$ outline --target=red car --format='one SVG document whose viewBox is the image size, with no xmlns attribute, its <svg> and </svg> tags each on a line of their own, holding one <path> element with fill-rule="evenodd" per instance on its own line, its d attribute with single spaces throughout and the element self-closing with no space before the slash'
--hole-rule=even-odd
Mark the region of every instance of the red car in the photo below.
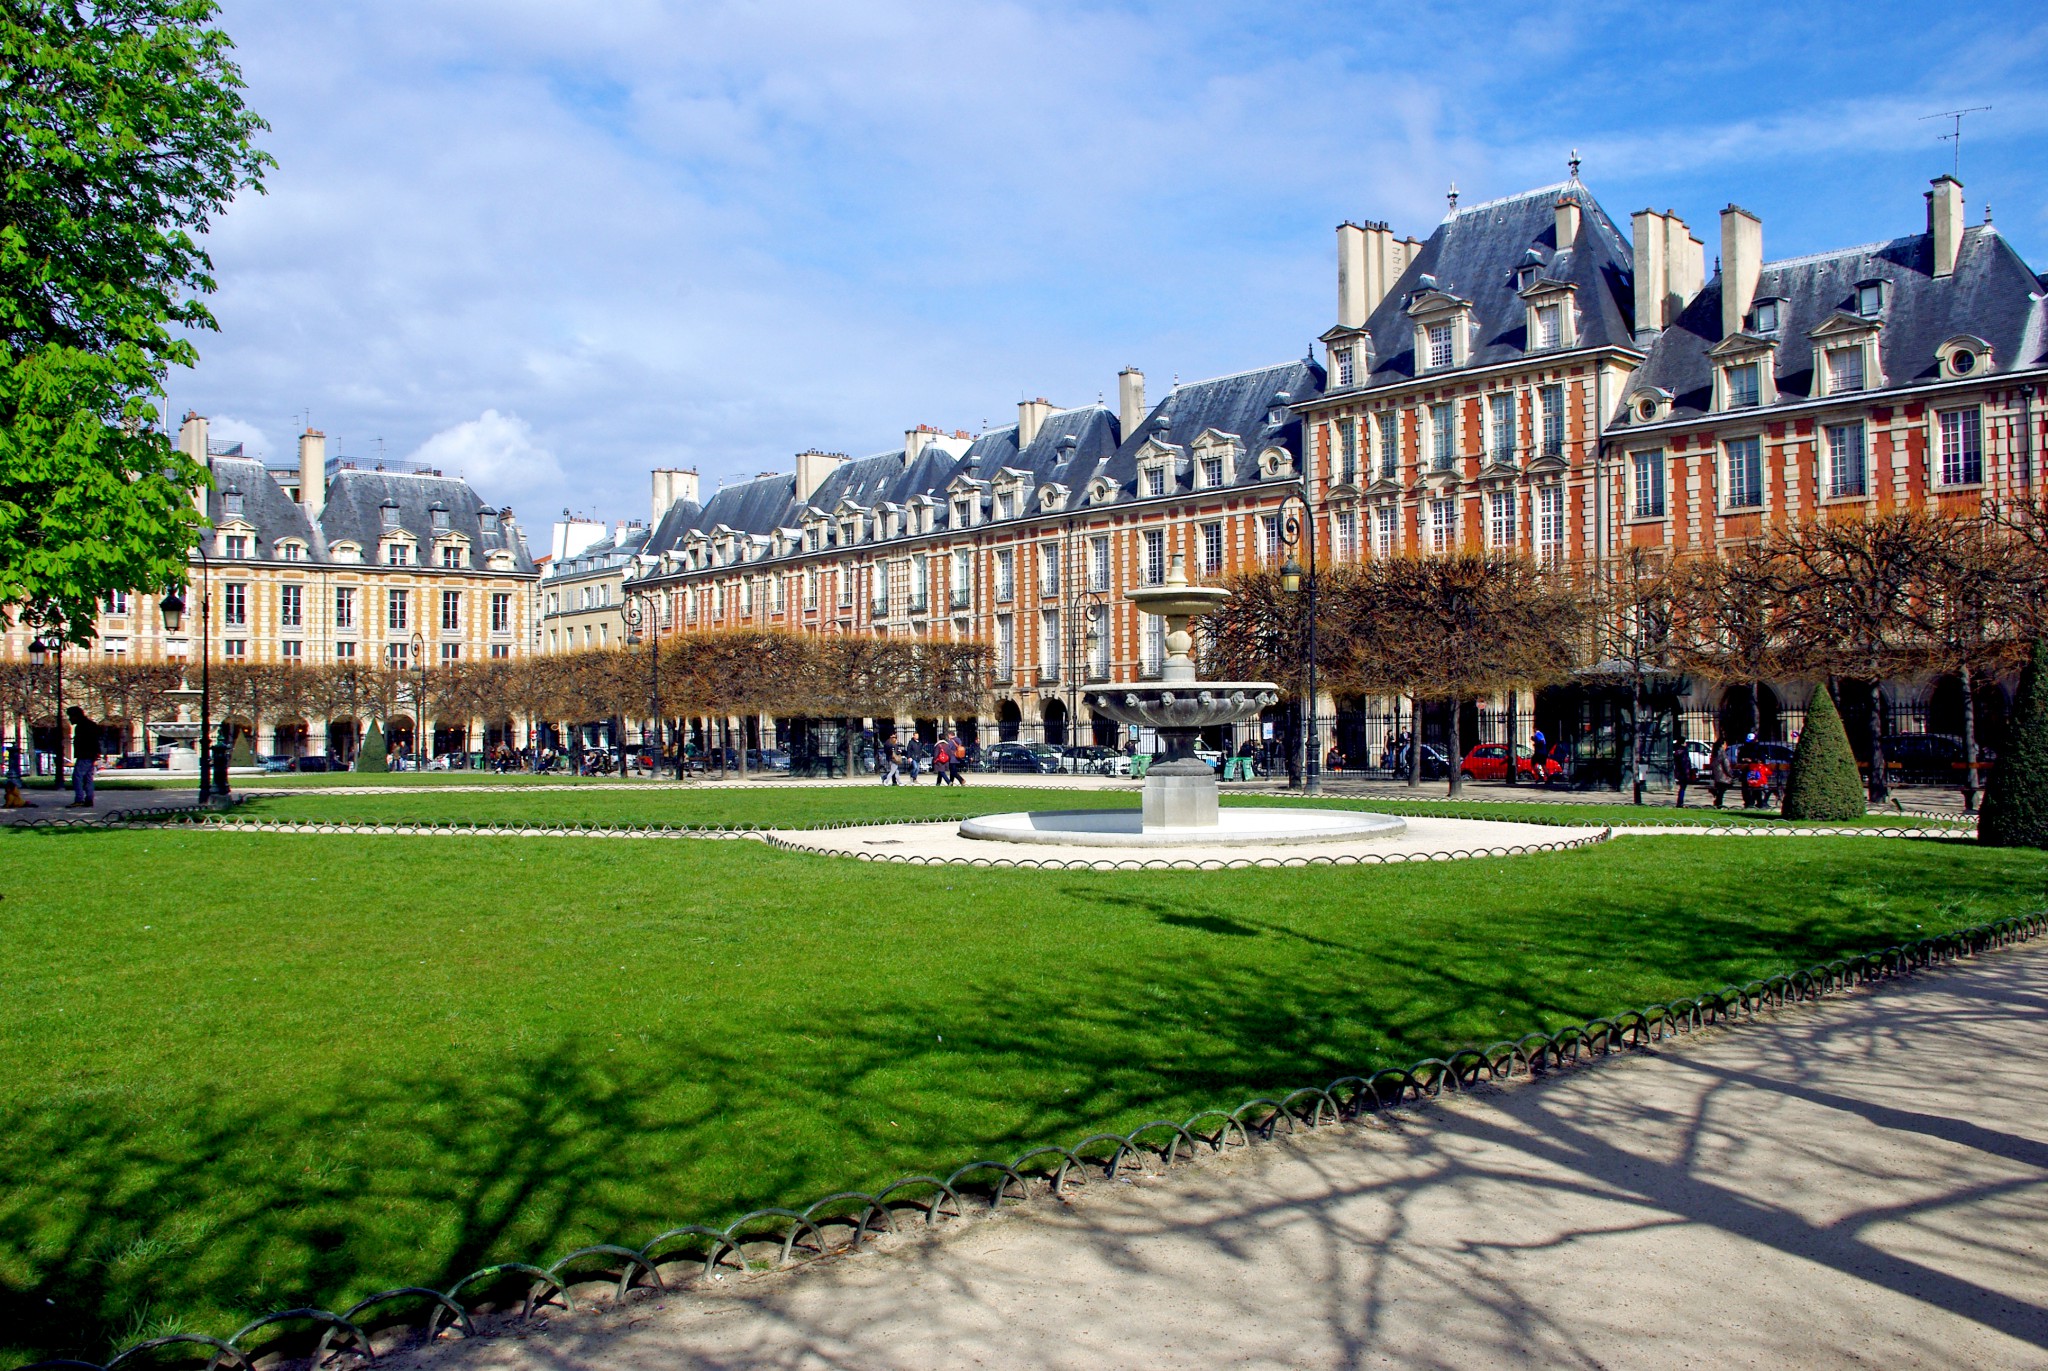
<svg viewBox="0 0 2048 1371">
<path fill-rule="evenodd" d="M 1503 744 L 1486 744 L 1473 747 L 1461 762 L 1460 775 L 1465 780 L 1505 781 L 1507 777 L 1507 746 Z M 1529 748 L 1517 748 L 1517 779 L 1533 783 L 1538 779 L 1533 754 Z M 1544 779 L 1556 778 L 1563 769 L 1555 759 L 1545 758 Z"/>
</svg>

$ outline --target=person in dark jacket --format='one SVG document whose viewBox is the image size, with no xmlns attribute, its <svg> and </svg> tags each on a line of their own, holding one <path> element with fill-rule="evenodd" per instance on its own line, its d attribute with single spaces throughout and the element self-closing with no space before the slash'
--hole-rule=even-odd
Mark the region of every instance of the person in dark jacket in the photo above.
<svg viewBox="0 0 2048 1371">
<path fill-rule="evenodd" d="M 78 705 L 68 707 L 66 714 L 72 726 L 74 799 L 70 807 L 92 807 L 94 803 L 94 775 L 101 752 L 102 729 L 100 725 L 88 717 Z"/>
</svg>

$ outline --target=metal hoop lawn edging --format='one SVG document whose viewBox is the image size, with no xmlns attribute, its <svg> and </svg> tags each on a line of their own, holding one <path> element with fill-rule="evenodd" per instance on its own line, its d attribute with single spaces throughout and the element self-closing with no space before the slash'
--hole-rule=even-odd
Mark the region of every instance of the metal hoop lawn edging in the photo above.
<svg viewBox="0 0 2048 1371">
<path fill-rule="evenodd" d="M 325 1328 L 314 1355 L 316 1367 L 339 1355 L 332 1342 L 344 1334 L 364 1364 L 377 1359 L 360 1317 L 366 1310 L 411 1297 L 431 1310 L 421 1330 L 430 1342 L 452 1328 L 473 1337 L 483 1301 L 463 1297 L 473 1287 L 484 1293 L 511 1276 L 525 1281 L 518 1317 L 555 1302 L 572 1311 L 570 1266 L 596 1267 L 621 1301 L 639 1287 L 666 1291 L 694 1265 L 699 1279 L 719 1278 L 723 1269 L 782 1268 L 858 1247 L 877 1231 L 898 1232 L 897 1214 L 905 1210 L 923 1215 L 926 1228 L 1043 1194 L 1056 1196 L 1093 1169 L 1109 1181 L 1133 1165 L 1159 1175 L 1206 1152 L 1212 1155 L 1287 1133 L 1324 1127 L 1492 1080 L 1543 1075 L 1591 1057 L 1602 1057 L 1712 1026 L 1753 1020 L 1760 1012 L 1813 1001 L 2048 934 L 2048 909 L 1852 955 L 1705 993 L 1417 1061 L 1249 1099 L 1232 1110 L 1204 1109 L 1180 1123 L 1158 1118 L 1125 1132 L 1097 1132 L 1068 1147 L 1040 1144 L 1013 1158 L 969 1160 L 946 1175 L 909 1175 L 876 1191 L 835 1191 L 803 1208 L 754 1209 L 722 1227 L 689 1223 L 664 1230 L 639 1248 L 605 1243 L 580 1247 L 546 1265 L 511 1262 L 487 1266 L 456 1281 L 445 1291 L 409 1285 L 370 1295 L 340 1315 L 303 1305 L 257 1317 L 226 1340 L 182 1333 L 133 1344 L 103 1363 L 61 1358 L 32 1363 L 16 1371 L 117 1371 L 141 1356 L 173 1345 L 208 1349 L 209 1371 L 225 1362 L 253 1371 L 254 1359 L 242 1341 L 251 1333 L 279 1323 L 310 1322 Z"/>
</svg>

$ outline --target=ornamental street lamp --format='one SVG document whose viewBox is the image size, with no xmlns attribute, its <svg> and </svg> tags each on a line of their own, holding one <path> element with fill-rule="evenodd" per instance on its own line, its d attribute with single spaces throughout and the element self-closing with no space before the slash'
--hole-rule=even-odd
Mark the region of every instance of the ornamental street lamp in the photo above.
<svg viewBox="0 0 2048 1371">
<path fill-rule="evenodd" d="M 650 676 L 649 718 L 655 731 L 649 754 L 649 772 L 658 777 L 660 769 L 660 755 L 665 732 L 665 720 L 660 711 L 658 678 L 660 609 L 659 592 L 651 590 L 629 590 L 622 599 L 621 610 L 628 646 L 637 645 L 644 638 L 647 644 Z M 641 631 L 644 625 L 649 630 L 643 635 Z M 623 728 L 621 728 L 621 747 L 623 747 Z M 621 773 L 623 778 L 624 767 L 622 758 Z M 744 748 L 744 730 L 741 741 Z"/>
<path fill-rule="evenodd" d="M 427 702 L 426 685 L 426 642 L 421 632 L 415 631 L 411 636 L 410 647 L 415 659 L 416 679 L 414 706 L 413 753 L 414 771 L 424 770 L 422 745 L 426 724 Z"/>
<path fill-rule="evenodd" d="M 199 767 L 199 803 L 204 807 L 216 793 L 225 796 L 228 790 L 225 765 L 220 766 L 216 778 L 213 748 L 210 736 L 210 562 L 202 536 L 194 545 L 203 569 L 200 609 L 202 682 L 200 693 L 200 728 L 196 743 Z M 166 634 L 179 633 L 187 606 L 177 587 L 172 587 L 159 604 Z"/>
<path fill-rule="evenodd" d="M 31 664 L 39 667 L 54 656 L 54 683 L 56 739 L 54 782 L 59 789 L 63 786 L 66 759 L 62 664 L 63 639 L 61 626 L 47 625 L 31 642 L 28 648 Z"/>
<path fill-rule="evenodd" d="M 1282 590 L 1290 596 L 1300 592 L 1306 583 L 1306 643 L 1304 724 L 1303 794 L 1320 795 L 1321 756 L 1317 714 L 1317 629 L 1319 581 L 1314 510 L 1309 496 L 1308 471 L 1305 462 L 1299 488 L 1283 494 L 1277 516 L 1280 520 L 1279 540 L 1290 554 L 1281 571 Z M 1308 564 L 1306 572 L 1291 554 L 1298 545 L 1304 550 Z M 1299 504 L 1298 512 L 1290 507 Z"/>
</svg>

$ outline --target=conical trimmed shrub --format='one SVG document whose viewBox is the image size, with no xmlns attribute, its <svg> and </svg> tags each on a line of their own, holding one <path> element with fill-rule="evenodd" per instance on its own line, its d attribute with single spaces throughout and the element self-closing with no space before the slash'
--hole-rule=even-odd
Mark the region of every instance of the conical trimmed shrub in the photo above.
<svg viewBox="0 0 2048 1371">
<path fill-rule="evenodd" d="M 1785 818 L 1819 820 L 1846 820 L 1862 818 L 1866 812 L 1866 793 L 1842 720 L 1825 685 L 1814 688 L 1794 755 L 1782 811 Z"/>
<path fill-rule="evenodd" d="M 385 737 L 378 722 L 372 721 L 362 740 L 353 769 L 358 772 L 388 772 Z"/>
<path fill-rule="evenodd" d="M 2014 713 L 1987 787 L 1978 829 L 1979 842 L 1987 846 L 2048 848 L 2048 642 L 2036 641 L 2030 662 L 2023 672 Z"/>
<path fill-rule="evenodd" d="M 230 766 L 237 768 L 247 768 L 256 765 L 249 732 L 239 731 L 235 737 L 230 756 Z"/>
</svg>

